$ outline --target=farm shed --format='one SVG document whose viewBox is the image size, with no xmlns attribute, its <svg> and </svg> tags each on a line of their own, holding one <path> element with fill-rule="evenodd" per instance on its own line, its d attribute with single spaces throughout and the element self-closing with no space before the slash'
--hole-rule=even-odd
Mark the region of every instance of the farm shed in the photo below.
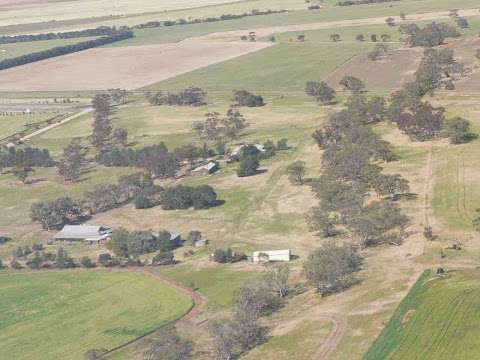
<svg viewBox="0 0 480 360">
<path fill-rule="evenodd" d="M 54 240 L 71 241 L 83 241 L 92 244 L 98 244 L 108 238 L 111 232 L 110 228 L 102 226 L 90 225 L 66 225 L 60 232 L 55 235 Z"/>
<path fill-rule="evenodd" d="M 175 233 L 171 233 L 170 241 L 174 247 L 180 247 L 182 242 L 181 236 L 180 235 Z"/>
<path fill-rule="evenodd" d="M 290 248 L 285 250 L 281 250 L 261 251 L 257 251 L 253 253 L 253 257 L 252 258 L 253 262 L 274 262 L 278 261 L 287 262 L 291 260 L 291 252 Z"/>
<path fill-rule="evenodd" d="M 216 172 L 219 168 L 218 164 L 214 162 L 209 162 L 209 163 L 198 167 L 193 170 L 192 171 L 192 175 L 195 176 L 204 176 L 212 174 Z"/>
</svg>

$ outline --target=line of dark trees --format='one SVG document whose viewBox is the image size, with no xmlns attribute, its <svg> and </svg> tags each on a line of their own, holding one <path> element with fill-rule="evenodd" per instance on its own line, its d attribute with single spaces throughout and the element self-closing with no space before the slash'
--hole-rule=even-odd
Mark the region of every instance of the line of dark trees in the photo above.
<svg viewBox="0 0 480 360">
<path fill-rule="evenodd" d="M 279 14 L 288 12 L 288 10 L 270 10 L 262 11 L 253 9 L 251 12 L 246 12 L 242 14 L 224 14 L 218 17 L 197 18 L 191 20 L 181 19 L 174 21 L 175 20 L 157 21 L 152 21 L 136 25 L 131 28 L 134 29 L 155 28 L 160 27 L 167 27 L 179 25 L 195 24 L 202 23 L 214 22 L 239 19 L 252 16 L 259 16 L 275 14 Z"/>
<path fill-rule="evenodd" d="M 36 34 L 29 34 L 9 36 L 5 35 L 0 37 L 0 44 L 8 44 L 22 42 L 27 42 L 40 41 L 62 39 L 67 39 L 84 37 L 107 36 L 113 35 L 119 32 L 115 27 L 102 26 L 97 28 L 81 30 L 64 32 L 60 32 L 54 33 L 55 32 Z"/>
<path fill-rule="evenodd" d="M 53 268 L 62 269 L 66 269 L 80 267 L 86 268 L 105 267 L 136 267 L 148 265 L 154 266 L 175 264 L 174 254 L 169 250 L 163 250 L 168 248 L 165 240 L 157 240 L 162 239 L 170 238 L 170 234 L 164 231 L 155 236 L 147 232 L 127 233 L 130 243 L 127 245 L 119 240 L 120 233 L 125 232 L 123 229 L 119 229 L 116 236 L 119 243 L 114 245 L 119 247 L 117 256 L 113 256 L 108 253 L 100 253 L 96 262 L 87 256 L 81 258 L 76 260 L 69 256 L 68 252 L 61 247 L 58 249 L 56 254 L 46 251 L 41 244 L 34 244 L 31 250 L 27 245 L 25 248 L 17 247 L 13 252 L 9 267 L 15 270 L 21 270 L 25 266 L 33 270 Z M 142 261 L 136 256 L 138 250 L 144 250 L 144 252 L 153 252 L 158 251 L 150 261 Z M 7 268 L 7 265 L 0 260 L 0 270 Z M 109 243 L 109 247 L 114 246 Z M 126 252 L 125 249 L 131 249 Z M 152 240 L 154 236 L 156 240 Z"/>
<path fill-rule="evenodd" d="M 336 4 L 338 6 L 348 6 L 361 5 L 368 4 L 385 3 L 399 1 L 401 0 L 344 0 L 346 1 L 341 1 Z"/>
<path fill-rule="evenodd" d="M 0 61 L 0 70 L 6 69 L 50 58 L 59 56 L 101 46 L 123 40 L 134 37 L 134 33 L 129 30 L 124 30 L 126 31 L 117 32 L 113 34 L 95 39 L 82 42 L 75 44 L 67 45 L 32 53 Z"/>
<path fill-rule="evenodd" d="M 4 168 L 13 167 L 51 167 L 55 165 L 55 163 L 50 154 L 48 150 L 29 147 L 22 149 L 18 149 L 14 147 L 5 147 L 0 149 L 0 169 Z"/>
</svg>

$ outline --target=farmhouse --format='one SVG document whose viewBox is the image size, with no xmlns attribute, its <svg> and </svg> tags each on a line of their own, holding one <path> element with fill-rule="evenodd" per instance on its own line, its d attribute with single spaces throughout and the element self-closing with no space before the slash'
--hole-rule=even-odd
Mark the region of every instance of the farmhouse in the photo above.
<svg viewBox="0 0 480 360">
<path fill-rule="evenodd" d="M 92 225 L 66 225 L 60 232 L 55 235 L 54 240 L 71 241 L 83 241 L 92 244 L 98 244 L 107 239 L 110 235 L 111 229 L 107 227 Z"/>
<path fill-rule="evenodd" d="M 219 168 L 218 164 L 215 162 L 210 162 L 206 164 L 198 167 L 193 170 L 192 171 L 192 175 L 195 176 L 204 176 L 212 174 L 216 172 Z"/>
<path fill-rule="evenodd" d="M 252 258 L 253 262 L 274 262 L 278 261 L 287 262 L 291 260 L 291 252 L 290 248 L 285 250 L 281 250 L 261 251 L 257 251 L 253 253 L 253 257 Z"/>
</svg>

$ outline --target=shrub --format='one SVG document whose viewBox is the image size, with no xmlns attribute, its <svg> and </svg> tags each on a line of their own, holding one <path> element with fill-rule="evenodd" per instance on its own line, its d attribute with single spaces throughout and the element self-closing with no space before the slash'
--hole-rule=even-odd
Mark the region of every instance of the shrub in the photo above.
<svg viewBox="0 0 480 360">
<path fill-rule="evenodd" d="M 244 177 L 251 176 L 256 174 L 260 164 L 257 158 L 246 158 L 240 162 L 239 166 L 237 170 L 237 176 L 240 177 Z"/>
<path fill-rule="evenodd" d="M 234 96 L 233 100 L 235 101 L 238 106 L 255 107 L 260 107 L 265 105 L 265 104 L 262 97 L 258 95 L 256 95 L 245 90 L 234 91 Z"/>
</svg>

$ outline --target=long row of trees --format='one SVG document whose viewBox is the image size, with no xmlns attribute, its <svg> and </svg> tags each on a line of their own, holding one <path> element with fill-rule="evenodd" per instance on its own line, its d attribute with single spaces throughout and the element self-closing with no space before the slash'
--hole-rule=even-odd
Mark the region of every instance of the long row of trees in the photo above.
<svg viewBox="0 0 480 360">
<path fill-rule="evenodd" d="M 321 176 L 313 182 L 312 188 L 320 201 L 320 205 L 312 210 L 309 216 L 311 230 L 328 237 L 337 234 L 340 228 L 346 228 L 357 240 L 362 247 L 384 243 L 401 241 L 407 218 L 401 214 L 399 209 L 391 200 L 409 191 L 408 182 L 398 174 L 390 175 L 382 174 L 381 163 L 395 160 L 390 144 L 382 139 L 372 130 L 371 125 L 383 119 L 385 110 L 383 106 L 379 106 L 374 113 L 370 112 L 368 106 L 369 101 L 362 95 L 355 94 L 347 102 L 347 108 L 338 113 L 331 115 L 327 125 L 313 134 L 320 148 L 324 150 L 322 156 L 323 171 Z M 373 190 L 381 200 L 370 202 L 365 201 Z"/>
<path fill-rule="evenodd" d="M 8 147 L 0 148 L 0 169 L 12 167 L 51 167 L 55 165 L 55 163 L 50 154 L 48 150 L 29 147 L 22 149 L 18 149 L 12 146 L 13 147 Z"/>
<path fill-rule="evenodd" d="M 102 26 L 97 28 L 63 32 L 53 32 L 47 33 L 33 34 L 15 35 L 11 36 L 5 35 L 0 37 L 0 44 L 8 44 L 22 42 L 44 41 L 49 40 L 63 39 L 67 39 L 85 37 L 108 36 L 116 34 L 119 31 L 114 27 Z"/>
<path fill-rule="evenodd" d="M 56 47 L 49 49 L 31 53 L 12 58 L 7 59 L 0 61 L 0 70 L 6 69 L 50 58 L 65 55 L 71 53 L 82 51 L 88 49 L 97 47 L 134 37 L 134 33 L 129 30 L 124 30 L 126 31 L 117 32 L 113 34 L 95 39 L 73 44 Z"/>
<path fill-rule="evenodd" d="M 288 12 L 287 10 L 269 10 L 263 11 L 254 9 L 250 12 L 246 12 L 241 14 L 224 14 L 218 17 L 214 17 L 198 18 L 188 20 L 184 19 L 174 20 L 156 21 L 152 21 L 136 25 L 131 28 L 134 29 L 153 28 L 162 27 L 167 27 L 179 25 L 195 24 L 202 23 L 214 22 L 239 19 L 252 16 L 261 16 L 265 15 L 278 14 Z"/>
</svg>

